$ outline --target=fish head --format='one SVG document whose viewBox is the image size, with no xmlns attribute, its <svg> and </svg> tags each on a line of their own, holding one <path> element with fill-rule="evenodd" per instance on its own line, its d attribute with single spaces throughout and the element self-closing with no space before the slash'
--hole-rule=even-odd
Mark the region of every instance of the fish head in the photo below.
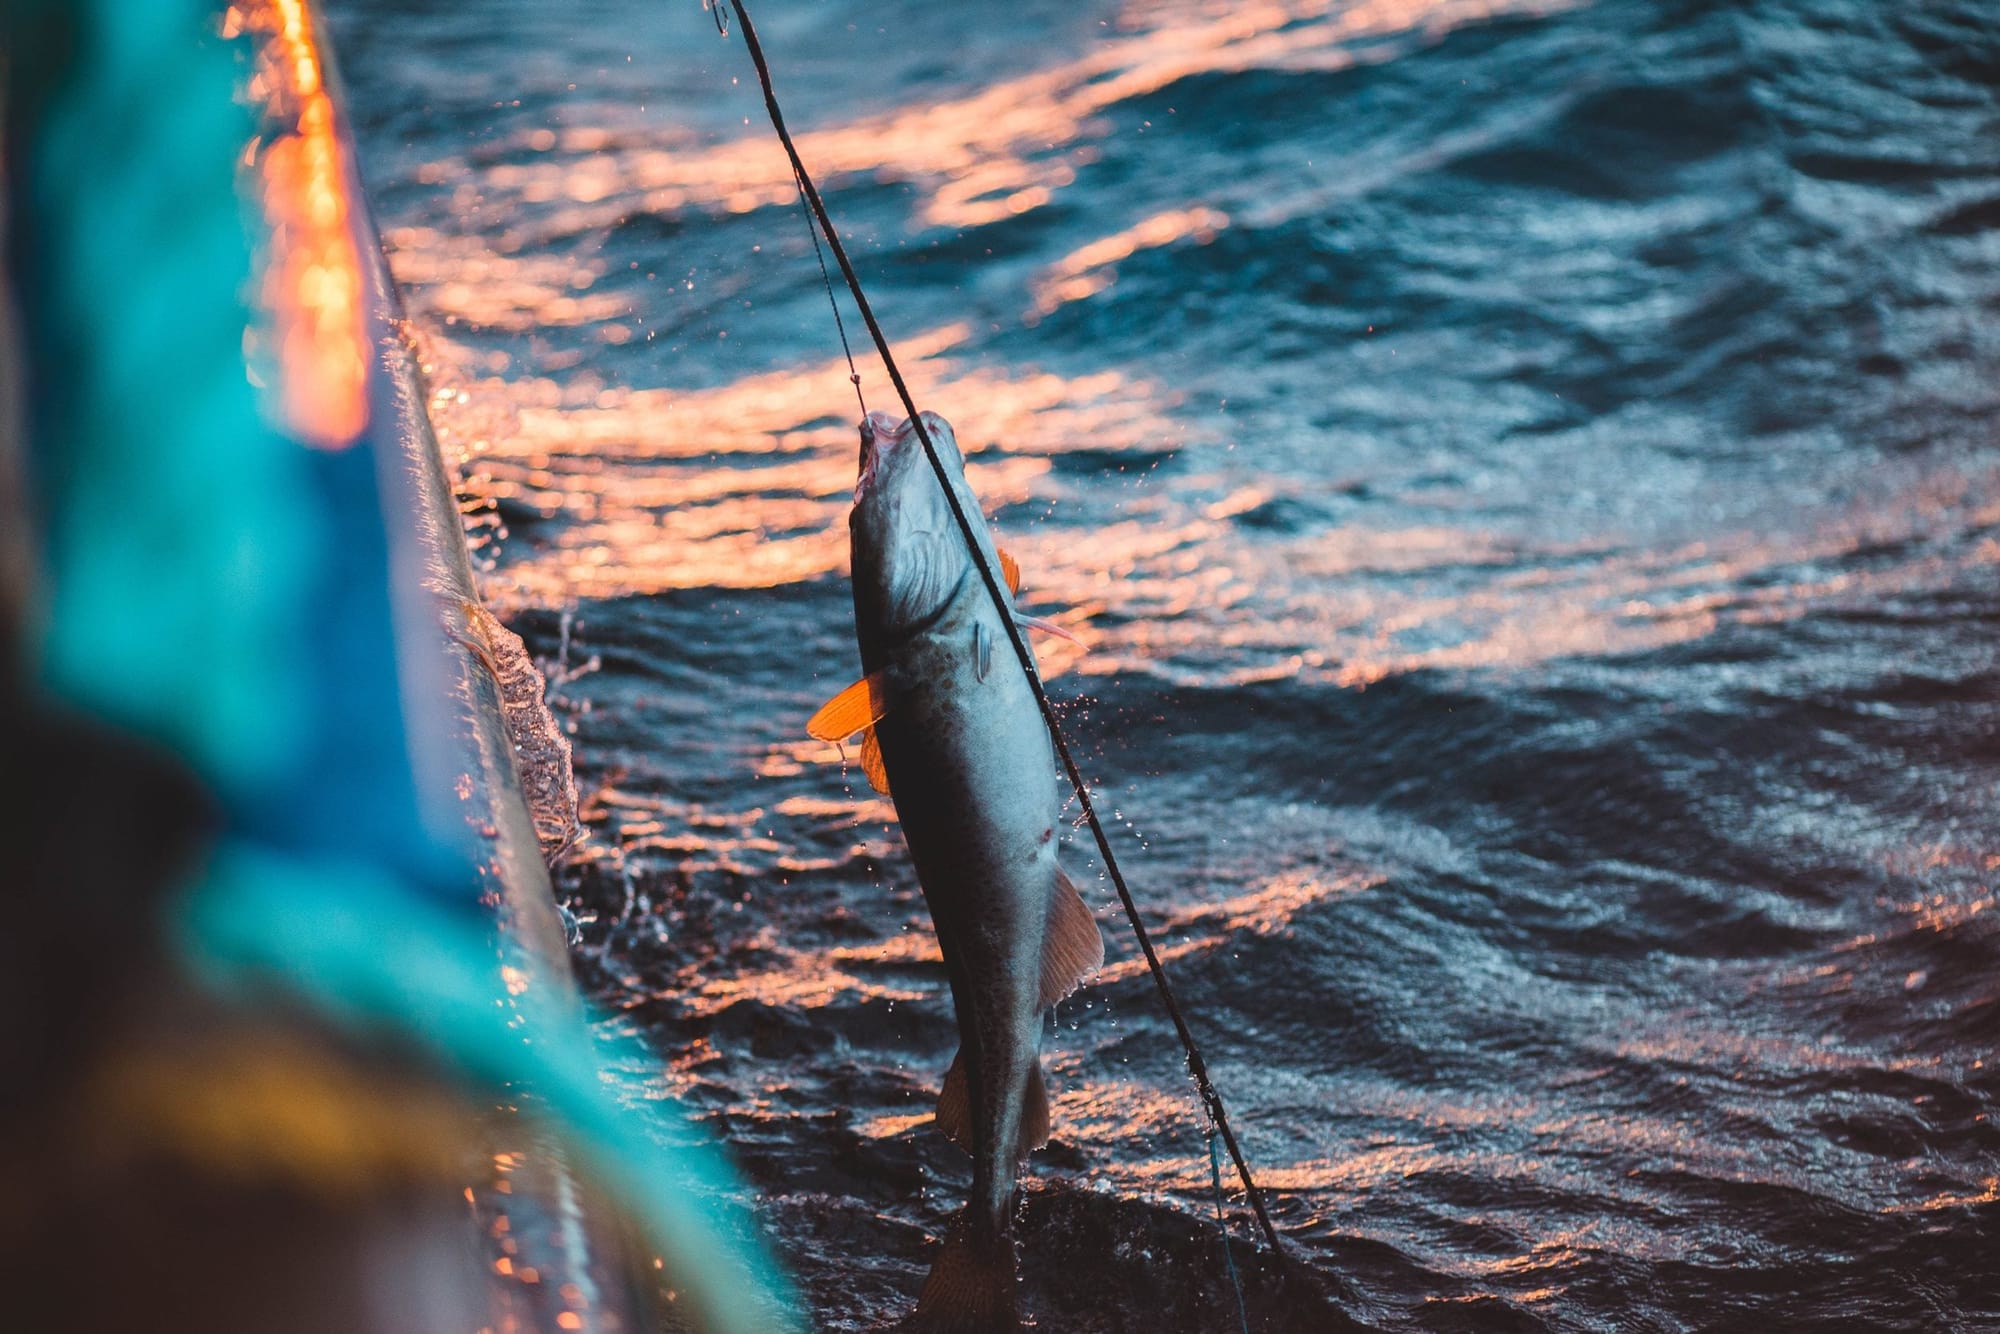
<svg viewBox="0 0 2000 1334">
<path fill-rule="evenodd" d="M 891 637 L 932 620 L 954 593 L 972 563 L 966 545 L 914 424 L 878 411 L 867 414 L 861 426 L 860 473 L 849 518 L 855 602 L 860 623 L 876 632 Z M 964 478 L 963 461 L 951 426 L 935 413 L 923 412 L 920 417 L 946 473 L 976 531 L 984 535 L 983 515 Z"/>
</svg>

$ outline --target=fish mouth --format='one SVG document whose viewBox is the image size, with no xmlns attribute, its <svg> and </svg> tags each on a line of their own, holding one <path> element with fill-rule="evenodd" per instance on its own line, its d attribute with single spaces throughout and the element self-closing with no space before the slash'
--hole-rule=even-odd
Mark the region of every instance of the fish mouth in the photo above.
<svg viewBox="0 0 2000 1334">
<path fill-rule="evenodd" d="M 899 423 L 887 412 L 873 411 L 866 414 L 860 428 L 860 452 L 859 475 L 852 495 L 857 505 L 875 481 L 883 458 L 900 442 L 910 427 L 907 421 Z"/>
</svg>

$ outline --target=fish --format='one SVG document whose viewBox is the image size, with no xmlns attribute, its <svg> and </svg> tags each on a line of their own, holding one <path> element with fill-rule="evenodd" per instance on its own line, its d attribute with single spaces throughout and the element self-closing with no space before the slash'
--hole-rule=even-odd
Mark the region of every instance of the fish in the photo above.
<svg viewBox="0 0 2000 1334">
<path fill-rule="evenodd" d="M 1019 1163 L 1049 1139 L 1049 1098 L 1040 1056 L 1044 1016 L 1104 963 L 1104 944 L 1094 917 L 1056 857 L 1061 801 L 1055 754 L 1029 678 L 1008 648 L 1003 614 L 1025 627 L 1055 629 L 1013 605 L 1020 586 L 1019 564 L 997 547 L 966 475 L 951 425 L 932 411 L 920 415 L 989 568 L 1003 573 L 1007 606 L 996 606 L 911 422 L 877 411 L 862 420 L 859 474 L 849 521 L 855 628 L 864 675 L 812 716 L 808 733 L 834 742 L 862 733 L 861 764 L 872 785 L 892 799 L 943 956 L 961 1040 L 936 1106 L 936 1126 L 973 1156 L 973 1180 L 967 1204 L 953 1220 L 917 1301 L 918 1328 L 982 1330 L 1018 1327 L 1018 1269 L 1013 1228 Z"/>
</svg>

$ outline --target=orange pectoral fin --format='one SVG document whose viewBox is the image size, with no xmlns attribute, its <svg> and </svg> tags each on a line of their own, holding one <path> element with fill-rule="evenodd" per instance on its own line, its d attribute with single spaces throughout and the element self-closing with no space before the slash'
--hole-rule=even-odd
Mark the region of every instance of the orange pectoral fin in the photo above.
<svg viewBox="0 0 2000 1334">
<path fill-rule="evenodd" d="M 805 726 L 808 734 L 818 740 L 837 743 L 854 734 L 870 728 L 888 712 L 888 701 L 883 672 L 869 674 L 840 692 L 814 713 Z"/>
<path fill-rule="evenodd" d="M 1021 571 L 1018 561 L 1005 548 L 996 548 L 1005 581 L 1011 593 L 1018 595 L 1022 585 Z"/>
<path fill-rule="evenodd" d="M 860 764 L 872 789 L 880 795 L 892 795 L 888 775 L 875 729 L 871 726 L 864 730 L 860 750 Z"/>
</svg>

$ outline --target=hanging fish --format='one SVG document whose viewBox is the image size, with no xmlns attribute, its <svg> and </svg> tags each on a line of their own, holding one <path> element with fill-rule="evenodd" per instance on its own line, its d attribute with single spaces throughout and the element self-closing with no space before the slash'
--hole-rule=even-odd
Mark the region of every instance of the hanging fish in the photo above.
<svg viewBox="0 0 2000 1334">
<path fill-rule="evenodd" d="M 891 794 L 944 955 L 960 1033 L 960 1049 L 945 1077 L 935 1123 L 973 1157 L 973 1186 L 966 1209 L 953 1221 L 918 1301 L 917 1315 L 932 1328 L 1011 1329 L 1018 1322 L 1013 1218 L 1018 1164 L 1049 1138 L 1049 1102 L 1039 1054 L 1043 1016 L 1103 962 L 1103 944 L 1095 920 L 1055 858 L 1060 799 L 1053 750 L 1027 677 L 1012 659 L 1001 615 L 980 576 L 912 423 L 872 411 L 862 424 L 860 472 L 849 521 L 856 628 L 865 677 L 827 703 L 807 725 L 813 736 L 835 742 L 861 731 L 863 766 L 876 790 Z M 922 417 L 987 561 L 1018 592 L 1019 566 L 993 545 L 949 424 L 934 413 Z M 1022 625 L 1044 625 L 1016 611 L 1009 596 L 1006 614 Z"/>
</svg>

